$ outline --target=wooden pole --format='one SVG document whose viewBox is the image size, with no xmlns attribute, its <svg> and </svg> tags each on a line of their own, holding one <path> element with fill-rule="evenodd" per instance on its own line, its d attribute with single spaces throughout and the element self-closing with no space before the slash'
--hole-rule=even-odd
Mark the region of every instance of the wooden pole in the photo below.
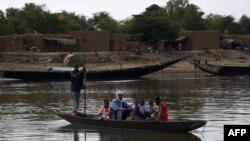
<svg viewBox="0 0 250 141">
<path fill-rule="evenodd" d="M 162 69 L 162 78 L 164 78 L 164 69 Z"/>
<path fill-rule="evenodd" d="M 164 78 L 164 67 L 162 70 L 162 78 Z M 161 60 L 161 66 L 163 64 Z"/>
<path fill-rule="evenodd" d="M 84 69 L 83 67 L 84 71 L 84 115 L 86 115 L 86 107 L 87 109 L 86 102 L 86 98 L 88 97 L 86 97 L 87 83 L 87 77 L 86 72 L 87 74 L 86 63 L 86 59 L 87 61 L 86 56 L 86 48 L 82 49 L 85 51 L 83 51 L 84 59 Z"/>
<path fill-rule="evenodd" d="M 87 77 L 86 72 L 87 74 L 86 63 L 86 59 L 87 61 L 86 56 L 86 48 L 84 48 L 82 49 L 83 53 L 84 67 L 83 65 L 84 69 L 83 67 L 84 71 L 84 78 L 83 82 L 84 88 L 84 97 L 83 95 L 84 101 L 84 115 L 86 115 L 86 106 L 87 108 L 86 103 L 86 97 L 87 99 L 86 95 L 87 91 L 86 93 L 87 87 Z"/>
<path fill-rule="evenodd" d="M 86 103 L 86 94 L 87 84 L 86 86 L 87 81 L 85 80 L 87 80 L 86 75 L 86 70 L 87 72 L 85 65 L 84 66 L 84 116 L 86 113 L 86 106 L 87 108 Z"/>
</svg>

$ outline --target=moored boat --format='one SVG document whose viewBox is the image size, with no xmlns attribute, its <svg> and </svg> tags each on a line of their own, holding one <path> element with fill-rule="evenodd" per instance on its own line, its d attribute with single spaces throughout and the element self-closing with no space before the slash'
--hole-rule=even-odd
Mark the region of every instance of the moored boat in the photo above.
<svg viewBox="0 0 250 141">
<path fill-rule="evenodd" d="M 159 64 L 151 65 L 140 67 L 128 68 L 124 68 L 109 70 L 91 71 L 87 71 L 87 72 L 86 76 L 88 80 L 93 80 L 102 79 L 100 80 L 107 79 L 124 79 L 140 77 L 158 71 L 174 64 L 188 57 L 184 57 L 182 58 L 176 59 Z M 66 68 L 66 69 L 60 68 L 62 69 L 53 69 L 53 68 L 46 71 L 16 71 L 10 70 L 0 71 L 1 76 L 5 78 L 10 78 L 26 80 L 70 80 L 70 75 L 71 69 Z"/>
<path fill-rule="evenodd" d="M 73 115 L 69 113 L 65 113 L 57 112 L 56 114 L 63 119 L 75 125 L 83 125 L 99 127 L 104 128 L 115 128 L 124 129 L 145 130 L 159 131 L 170 132 L 186 132 L 194 130 L 203 126 L 207 123 L 206 121 L 202 120 L 191 120 L 179 121 L 175 121 L 157 122 L 149 120 L 100 120 L 98 119 L 98 115 L 88 115 L 84 116 L 80 115 Z"/>
<path fill-rule="evenodd" d="M 197 65 L 199 69 L 205 72 L 206 72 L 216 75 L 250 75 L 250 66 L 235 66 L 221 65 L 205 64 L 199 64 Z"/>
</svg>

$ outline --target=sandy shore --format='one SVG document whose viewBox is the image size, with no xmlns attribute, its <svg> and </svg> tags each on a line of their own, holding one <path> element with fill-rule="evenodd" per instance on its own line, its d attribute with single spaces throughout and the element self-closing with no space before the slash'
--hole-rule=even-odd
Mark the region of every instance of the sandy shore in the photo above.
<svg viewBox="0 0 250 141">
<path fill-rule="evenodd" d="M 249 65 L 250 55 L 249 57 L 249 52 L 240 51 L 218 50 L 213 50 L 211 51 L 198 51 L 176 52 L 171 52 L 163 54 L 153 53 L 142 53 L 142 55 L 137 55 L 133 53 L 129 52 L 98 52 L 97 54 L 93 52 L 88 52 L 84 54 L 80 52 L 74 53 L 75 54 L 82 57 L 85 60 L 88 70 L 102 70 L 133 67 L 150 65 L 154 64 L 158 64 L 166 60 L 190 55 L 194 55 L 189 58 L 171 66 L 164 69 L 163 71 L 169 73 L 190 73 L 200 71 L 193 68 L 195 67 L 190 63 L 195 59 L 200 59 L 203 63 L 206 59 L 209 63 L 216 64 L 224 64 L 245 65 Z M 64 66 L 63 61 L 66 55 L 70 54 L 66 52 L 60 53 L 50 53 L 18 52 L 9 52 L 7 53 L 0 53 L 0 70 L 13 70 L 36 71 L 47 71 L 50 67 Z"/>
<path fill-rule="evenodd" d="M 100 52 L 97 56 L 94 52 L 89 52 L 85 54 L 75 52 L 74 54 L 81 57 L 86 63 L 86 67 L 90 70 L 101 70 L 121 68 L 126 68 L 139 66 L 143 66 L 161 63 L 165 58 L 164 56 L 158 54 L 152 53 L 145 53 L 141 55 L 137 55 L 133 53 L 125 52 Z M 15 52 L 10 53 L 0 53 L 0 70 L 13 70 L 36 71 L 45 71 L 52 67 L 56 67 L 67 66 L 63 62 L 65 57 L 70 53 L 45 53 Z"/>
</svg>

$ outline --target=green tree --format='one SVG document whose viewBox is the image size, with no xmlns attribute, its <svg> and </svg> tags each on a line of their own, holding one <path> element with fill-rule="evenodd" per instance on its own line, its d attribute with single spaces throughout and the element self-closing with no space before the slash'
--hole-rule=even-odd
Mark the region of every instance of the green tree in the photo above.
<svg viewBox="0 0 250 141">
<path fill-rule="evenodd" d="M 229 15 L 230 16 L 226 16 L 216 15 L 211 14 L 207 16 L 206 20 L 208 27 L 208 29 L 214 30 L 218 30 L 222 33 L 237 33 L 241 32 L 238 30 L 240 29 L 238 23 L 236 23 L 234 18 L 233 17 Z"/>
<path fill-rule="evenodd" d="M 54 23 L 56 26 L 56 31 L 54 32 L 61 33 L 68 33 L 69 31 L 80 30 L 84 30 L 88 27 L 87 26 L 86 20 L 84 16 L 78 16 L 74 14 L 76 13 L 70 13 L 66 11 L 61 11 L 63 12 L 57 13 L 55 14 L 56 20 L 55 19 Z"/>
<path fill-rule="evenodd" d="M 189 1 L 187 0 L 170 0 L 169 2 L 168 0 L 166 7 L 165 7 L 168 14 L 172 21 L 179 29 L 184 30 L 203 30 L 207 27 L 206 26 L 204 19 L 202 17 L 204 14 L 205 13 L 201 11 L 199 7 L 193 4 L 189 4 Z"/>
<path fill-rule="evenodd" d="M 14 8 L 10 8 L 6 10 L 7 25 L 6 28 L 8 29 L 8 33 L 11 34 L 15 34 L 34 33 L 38 32 L 40 33 L 44 33 L 44 31 L 49 24 L 50 23 L 46 20 L 49 13 L 43 9 L 45 9 L 45 6 L 43 5 L 36 5 L 32 3 L 28 3 L 21 9 Z"/>
<path fill-rule="evenodd" d="M 241 33 L 246 34 L 250 34 L 250 18 L 248 16 L 244 15 L 240 18 L 239 22 L 240 30 Z"/>
<path fill-rule="evenodd" d="M 132 18 L 128 19 L 127 19 L 120 22 L 120 30 L 122 33 L 131 34 L 132 34 L 134 25 L 134 24 L 133 20 L 135 19 L 130 19 Z"/>
<path fill-rule="evenodd" d="M 86 20 L 85 16 L 79 16 L 69 12 L 63 11 L 59 13 L 51 13 L 47 11 L 45 5 L 37 5 L 33 3 L 27 3 L 22 9 L 12 8 L 7 9 L 6 12 L 6 22 L 7 20 L 6 27 L 6 34 L 14 34 L 35 33 L 49 33 L 53 34 L 60 33 L 68 33 L 69 31 L 76 30 L 85 30 L 87 27 Z"/>
<path fill-rule="evenodd" d="M 115 33 L 120 32 L 120 24 L 114 19 L 108 14 L 110 13 L 104 12 L 99 12 L 92 15 L 94 16 L 87 21 L 88 25 L 88 30 L 94 30 L 96 31 L 105 30 Z"/>
<path fill-rule="evenodd" d="M 0 10 L 0 28 L 1 26 L 0 31 L 0 35 L 2 35 L 6 34 L 6 28 L 7 20 L 3 11 Z"/>
<path fill-rule="evenodd" d="M 177 29 L 170 21 L 171 21 L 166 14 L 166 13 L 165 9 L 160 7 L 157 5 L 151 5 L 150 7 L 146 8 L 146 11 L 139 15 L 134 15 L 132 19 L 133 24 L 131 24 L 132 26 L 132 36 L 135 40 L 147 43 L 148 44 L 152 44 L 153 46 L 157 46 L 158 42 L 162 39 L 171 39 L 176 38 L 178 34 Z"/>
<path fill-rule="evenodd" d="M 174 12 L 176 8 L 184 8 L 189 4 L 189 0 L 169 0 L 167 3 L 167 9 L 173 12 Z"/>
<path fill-rule="evenodd" d="M 6 17 L 7 21 L 6 30 L 6 34 L 21 34 L 25 33 L 25 21 L 23 17 L 24 17 L 22 11 L 20 9 L 14 8 L 10 8 L 6 9 Z"/>
<path fill-rule="evenodd" d="M 49 22 L 47 20 L 48 15 L 49 15 L 48 11 L 45 10 L 45 5 L 37 5 L 33 3 L 28 3 L 23 7 L 22 12 L 23 16 L 25 20 L 26 31 L 24 32 L 29 33 L 47 33 L 48 31 L 46 29 L 49 24 Z"/>
<path fill-rule="evenodd" d="M 184 13 L 182 18 L 179 19 L 181 19 L 182 27 L 183 29 L 188 30 L 202 30 L 206 29 L 206 26 L 205 21 L 202 17 L 204 14 L 204 12 L 200 11 L 198 7 L 196 5 L 190 4 L 188 5 L 184 8 Z"/>
</svg>

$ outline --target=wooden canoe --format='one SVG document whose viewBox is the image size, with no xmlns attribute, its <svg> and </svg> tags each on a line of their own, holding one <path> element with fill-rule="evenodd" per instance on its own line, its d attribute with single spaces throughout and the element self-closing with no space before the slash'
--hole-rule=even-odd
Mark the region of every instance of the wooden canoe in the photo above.
<svg viewBox="0 0 250 141">
<path fill-rule="evenodd" d="M 116 79 L 120 79 L 137 78 L 148 74 L 153 73 L 172 65 L 188 57 L 184 57 L 182 58 L 176 59 L 159 64 L 145 66 L 141 67 L 127 68 L 115 69 L 111 70 L 91 71 L 87 71 L 86 78 L 87 76 L 87 80 L 101 80 L 112 79 L 110 80 Z M 60 70 L 52 71 L 54 70 L 42 71 L 16 71 L 10 70 L 0 71 L 0 76 L 6 78 L 10 78 L 26 80 L 70 80 L 70 74 L 71 70 L 66 69 L 68 70 Z"/>
<path fill-rule="evenodd" d="M 63 113 L 57 112 L 56 114 L 63 119 L 73 124 L 78 125 L 83 125 L 94 126 L 104 128 L 113 128 L 126 129 L 145 130 L 159 131 L 170 132 L 186 132 L 194 130 L 203 126 L 204 126 L 207 122 L 203 120 L 196 120 L 194 121 L 190 120 L 182 121 L 174 121 L 160 122 L 156 122 L 148 120 L 136 120 L 138 121 L 130 120 L 100 120 L 98 119 L 98 115 L 86 115 L 86 116 L 67 114 L 69 113 Z"/>
<path fill-rule="evenodd" d="M 216 75 L 250 75 L 250 66 L 225 66 L 221 65 L 205 64 L 199 64 L 197 65 L 199 69 L 205 72 Z"/>
<path fill-rule="evenodd" d="M 154 141 L 152 140 L 159 141 L 166 141 L 166 139 L 170 141 L 201 141 L 201 139 L 197 136 L 189 132 L 164 132 L 139 130 L 118 130 L 114 128 L 100 128 L 88 126 L 83 126 L 79 125 L 69 124 L 69 125 L 61 127 L 57 130 L 60 132 L 64 132 L 68 133 L 69 132 L 73 133 L 75 137 L 79 137 L 79 141 L 80 140 L 84 138 L 80 138 L 79 134 L 84 134 L 84 136 L 88 138 L 88 133 L 99 133 L 100 137 L 112 137 L 111 141 L 112 140 L 117 140 L 126 141 L 124 140 L 131 141 Z M 102 140 L 100 141 L 106 141 L 104 140 L 100 139 Z"/>
</svg>

